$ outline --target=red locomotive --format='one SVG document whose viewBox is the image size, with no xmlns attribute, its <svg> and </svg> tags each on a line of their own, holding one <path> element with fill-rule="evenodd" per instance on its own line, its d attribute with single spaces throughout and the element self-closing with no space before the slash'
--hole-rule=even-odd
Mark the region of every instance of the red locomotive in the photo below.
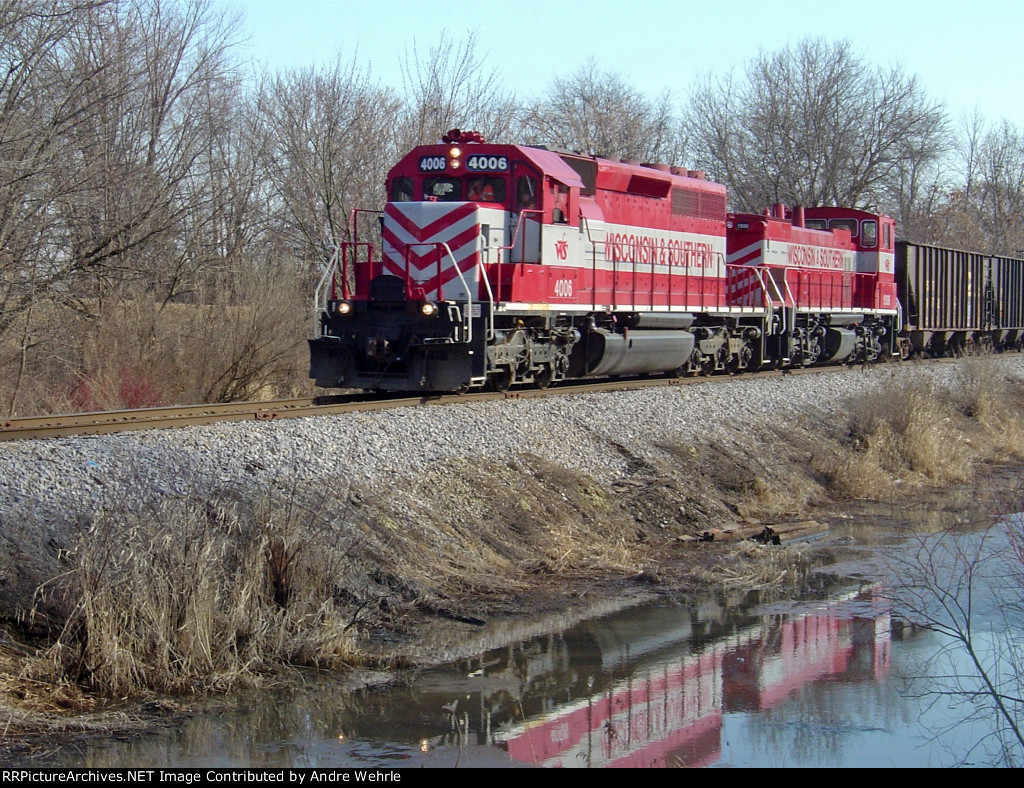
<svg viewBox="0 0 1024 788">
<path fill-rule="evenodd" d="M 896 355 L 900 318 L 894 275 L 894 222 L 884 215 L 842 208 L 771 209 L 765 215 L 727 214 L 725 186 L 706 180 L 703 173 L 663 165 L 621 161 L 541 148 L 487 143 L 479 134 L 451 131 L 440 144 L 416 147 L 388 173 L 380 252 L 367 243 L 342 244 L 328 266 L 317 292 L 318 336 L 311 340 L 311 375 L 319 386 L 408 391 L 457 391 L 489 385 L 501 391 L 515 384 L 547 385 L 567 378 L 664 373 L 680 374 L 885 358 Z"/>
<path fill-rule="evenodd" d="M 763 215 L 730 214 L 727 231 L 730 292 L 733 303 L 770 307 L 773 329 L 769 335 L 768 357 L 774 362 L 805 365 L 851 359 L 871 362 L 896 354 L 894 340 L 901 325 L 895 278 L 895 223 L 889 216 L 844 208 L 796 208 L 789 214 L 782 205 L 775 205 Z"/>
</svg>

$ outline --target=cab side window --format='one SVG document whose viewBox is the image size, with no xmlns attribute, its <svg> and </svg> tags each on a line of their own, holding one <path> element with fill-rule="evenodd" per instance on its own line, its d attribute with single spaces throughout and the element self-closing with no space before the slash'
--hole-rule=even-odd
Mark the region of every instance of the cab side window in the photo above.
<svg viewBox="0 0 1024 788">
<path fill-rule="evenodd" d="M 877 222 L 873 220 L 866 220 L 862 223 L 861 232 L 861 245 L 865 247 L 876 247 L 878 238 L 877 233 Z"/>
<path fill-rule="evenodd" d="M 527 210 L 537 208 L 537 183 L 535 178 L 526 175 L 522 175 L 517 178 L 516 185 L 516 210 Z"/>
<path fill-rule="evenodd" d="M 408 202 L 413 200 L 413 183 L 411 178 L 404 177 L 400 177 L 393 180 L 390 198 L 392 202 Z"/>
<path fill-rule="evenodd" d="M 858 224 L 856 219 L 833 219 L 829 221 L 829 229 L 844 229 L 849 231 L 852 237 L 857 237 L 858 229 Z"/>
<path fill-rule="evenodd" d="M 556 223 L 568 223 L 568 187 L 556 182 L 553 186 L 553 197 L 554 195 L 552 221 Z"/>
</svg>

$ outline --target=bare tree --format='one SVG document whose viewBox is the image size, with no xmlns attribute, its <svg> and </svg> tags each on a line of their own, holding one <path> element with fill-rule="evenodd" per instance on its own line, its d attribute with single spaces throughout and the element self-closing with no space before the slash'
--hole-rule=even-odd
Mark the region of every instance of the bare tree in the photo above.
<svg viewBox="0 0 1024 788">
<path fill-rule="evenodd" d="M 293 71 L 265 81 L 256 94 L 254 113 L 260 125 L 255 130 L 261 141 L 264 165 L 277 202 L 279 227 L 296 260 L 302 260 L 312 266 L 321 263 L 325 247 L 350 239 L 349 215 L 354 208 L 375 207 L 383 203 L 383 181 L 396 152 L 395 136 L 399 127 L 400 102 L 390 90 L 376 85 L 354 60 L 345 63 L 340 56 L 327 68 Z"/>
<path fill-rule="evenodd" d="M 808 39 L 777 53 L 761 53 L 747 64 L 744 76 L 708 77 L 692 95 L 686 115 L 685 129 L 699 162 L 730 187 L 734 209 L 757 210 L 772 202 L 809 205 L 877 206 L 896 211 L 907 190 L 919 190 L 922 169 L 943 153 L 945 116 L 941 106 L 927 97 L 916 78 L 905 74 L 899 67 L 872 69 L 846 40 L 830 44 L 821 39 Z"/>
<path fill-rule="evenodd" d="M 932 203 L 926 219 L 929 232 L 925 241 L 961 248 L 977 249 L 1001 255 L 1024 256 L 1024 134 L 1007 120 L 992 126 L 976 111 L 962 119 L 950 165 L 950 174 Z"/>
<path fill-rule="evenodd" d="M 904 545 L 887 553 L 893 584 L 894 613 L 914 625 L 932 631 L 939 637 L 940 648 L 918 672 L 921 677 L 911 684 L 911 691 L 960 713 L 957 722 L 980 722 L 986 732 L 962 758 L 974 760 L 981 751 L 994 763 L 1019 767 L 1024 756 L 1024 666 L 1018 645 L 1024 623 L 1021 591 L 1024 586 L 1024 566 L 1021 562 L 1022 526 L 1019 513 L 979 533 L 953 528 L 933 533 L 911 535 Z"/>
<path fill-rule="evenodd" d="M 71 69 L 67 46 L 70 34 L 103 4 L 92 2 L 41 2 L 6 0 L 0 5 L 0 337 L 54 284 L 67 264 L 61 257 L 59 240 L 61 233 L 54 214 L 59 201 L 75 191 L 81 177 L 69 167 L 66 138 L 93 108 L 83 106 L 74 98 L 84 90 L 90 75 Z"/>
<path fill-rule="evenodd" d="M 10 84 L 3 116 L 5 159 L 18 164 L 2 185 L 0 245 L 5 262 L 0 335 L 39 292 L 67 300 L 85 293 L 83 274 L 98 282 L 128 276 L 152 279 L 165 255 L 146 255 L 145 245 L 164 242 L 178 230 L 177 222 L 199 208 L 189 187 L 209 160 L 203 159 L 204 139 L 217 132 L 203 113 L 203 98 L 227 73 L 225 54 L 231 42 L 231 26 L 217 26 L 204 1 L 164 6 L 157 0 L 127 3 L 89 3 L 50 17 L 58 31 L 40 30 L 27 47 L 26 59 L 35 65 L 24 87 Z"/>
<path fill-rule="evenodd" d="M 76 40 L 73 52 L 77 68 L 96 74 L 79 100 L 99 108 L 68 137 L 76 156 L 89 164 L 79 193 L 61 204 L 61 218 L 70 252 L 67 269 L 88 272 L 98 282 L 140 279 L 170 299 L 185 285 L 185 268 L 194 270 L 209 261 L 197 259 L 194 248 L 180 242 L 182 225 L 211 220 L 208 213 L 209 189 L 226 163 L 209 156 L 215 140 L 226 135 L 231 114 L 222 112 L 237 87 L 229 54 L 236 30 L 232 20 L 212 14 L 207 0 L 170 4 L 156 0 L 136 0 L 107 10 Z"/>
<path fill-rule="evenodd" d="M 67 257 L 59 217 L 59 201 L 74 193 L 81 182 L 80 162 L 68 158 L 67 136 L 95 107 L 83 107 L 75 99 L 85 88 L 91 75 L 75 70 L 69 54 L 69 40 L 106 3 L 89 0 L 1 0 L 0 5 L 0 363 L 12 364 L 0 377 L 0 403 L 8 413 L 16 411 L 23 388 L 38 388 L 33 362 L 40 348 L 57 335 L 61 328 L 41 306 L 53 298 L 55 284 L 62 281 Z"/>
<path fill-rule="evenodd" d="M 1024 256 L 1024 134 L 1009 122 L 1004 120 L 986 133 L 976 151 L 972 176 L 964 190 L 964 201 L 976 212 L 987 250 L 997 254 Z"/>
<path fill-rule="evenodd" d="M 486 67 L 485 59 L 478 54 L 478 33 L 470 30 L 461 42 L 456 42 L 446 31 L 426 54 L 421 54 L 415 42 L 402 60 L 405 113 L 399 144 L 404 149 L 417 145 L 437 142 L 444 133 L 452 128 L 471 129 L 481 132 L 487 139 L 502 141 L 509 139 L 517 114 L 517 101 L 513 93 L 506 90 L 498 72 Z"/>
<path fill-rule="evenodd" d="M 241 82 L 231 56 L 236 22 L 204 0 L 170 3 L 159 0 L 49 0 L 14 0 L 0 4 L 0 154 L 0 350 L 13 375 L 5 375 L 0 396 L 9 411 L 17 406 L 22 384 L 45 378 L 51 391 L 64 385 L 55 379 L 57 367 L 75 378 L 109 377 L 118 367 L 158 368 L 164 306 L 192 292 L 220 268 L 236 265 L 261 228 L 254 201 L 267 192 L 253 188 L 258 170 L 239 114 Z M 152 302 L 148 309 L 136 308 L 142 295 Z M 4 339 L 15 326 L 20 337 Z"/>
<path fill-rule="evenodd" d="M 524 110 L 522 132 L 529 140 L 590 154 L 646 161 L 675 163 L 681 160 L 682 151 L 678 134 L 679 121 L 673 112 L 671 98 L 667 92 L 653 102 L 628 84 L 621 75 L 600 70 L 592 58 L 567 77 L 555 77 L 546 95 Z"/>
</svg>

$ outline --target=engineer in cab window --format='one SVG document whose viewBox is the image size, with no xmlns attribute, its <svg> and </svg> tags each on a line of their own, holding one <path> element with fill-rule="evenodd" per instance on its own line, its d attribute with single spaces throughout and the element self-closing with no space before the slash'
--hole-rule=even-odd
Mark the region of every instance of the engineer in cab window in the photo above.
<svg viewBox="0 0 1024 788">
<path fill-rule="evenodd" d="M 471 201 L 494 201 L 495 197 L 493 187 L 484 177 L 470 181 L 467 194 L 467 199 Z"/>
<path fill-rule="evenodd" d="M 527 210 L 535 208 L 536 202 L 536 186 L 534 180 L 527 176 L 520 176 L 517 181 L 517 196 L 516 205 L 518 210 Z"/>
<path fill-rule="evenodd" d="M 554 204 L 552 220 L 556 223 L 568 223 L 567 213 L 568 209 L 568 188 L 561 184 L 554 184 Z"/>
</svg>

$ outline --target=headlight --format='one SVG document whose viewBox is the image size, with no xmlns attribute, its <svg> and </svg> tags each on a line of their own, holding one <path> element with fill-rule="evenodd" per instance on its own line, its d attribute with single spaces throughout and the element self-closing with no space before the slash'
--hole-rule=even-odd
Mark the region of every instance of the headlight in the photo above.
<svg viewBox="0 0 1024 788">
<path fill-rule="evenodd" d="M 429 317 L 435 315 L 437 312 L 437 307 L 434 303 L 428 302 L 424 302 L 420 308 L 422 315 Z"/>
<path fill-rule="evenodd" d="M 352 304 L 347 301 L 337 301 L 334 306 L 334 313 L 341 316 L 349 315 L 352 311 Z"/>
</svg>

